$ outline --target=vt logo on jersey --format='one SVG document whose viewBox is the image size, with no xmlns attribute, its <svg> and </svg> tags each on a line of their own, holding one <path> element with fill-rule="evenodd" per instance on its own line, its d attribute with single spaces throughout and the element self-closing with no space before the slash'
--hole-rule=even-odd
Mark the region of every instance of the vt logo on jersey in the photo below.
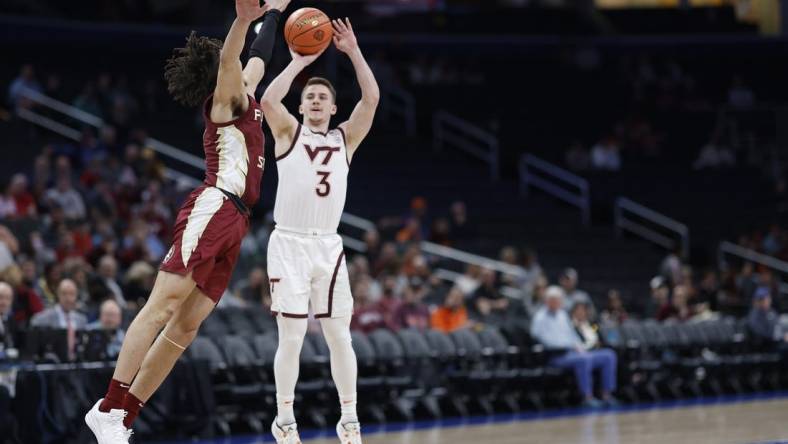
<svg viewBox="0 0 788 444">
<path fill-rule="evenodd" d="M 321 164 L 323 165 L 327 165 L 331 158 L 334 152 L 339 152 L 341 148 L 337 147 L 319 146 L 312 149 L 310 145 L 304 144 L 304 146 L 311 161 L 314 162 L 315 159 L 320 152 L 325 152 L 326 154 Z"/>
</svg>

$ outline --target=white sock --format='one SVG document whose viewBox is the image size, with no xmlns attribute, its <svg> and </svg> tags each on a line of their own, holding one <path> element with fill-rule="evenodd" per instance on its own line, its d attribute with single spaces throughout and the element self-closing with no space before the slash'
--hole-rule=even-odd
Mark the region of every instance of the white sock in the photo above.
<svg viewBox="0 0 788 444">
<path fill-rule="evenodd" d="M 284 397 L 277 394 L 277 425 L 281 427 L 292 424 L 296 422 L 294 414 L 294 410 L 293 406 L 294 402 L 294 397 Z"/>
<path fill-rule="evenodd" d="M 347 396 L 340 396 L 340 402 L 341 414 L 340 423 L 344 425 L 350 423 L 355 423 L 359 422 L 357 414 L 357 396 L 354 392 L 354 394 Z"/>
<path fill-rule="evenodd" d="M 340 422 L 344 424 L 359 421 L 356 410 L 357 400 L 356 392 L 357 378 L 357 359 L 353 349 L 350 331 L 350 316 L 339 318 L 329 318 L 321 319 L 321 326 L 330 351 L 331 373 L 339 395 L 342 416 Z"/>
<path fill-rule="evenodd" d="M 277 321 L 279 334 L 279 342 L 274 361 L 274 367 L 277 397 L 278 416 L 277 423 L 281 426 L 292 424 L 296 422 L 293 409 L 294 393 L 299 373 L 300 354 L 307 328 L 307 320 L 279 317 Z"/>
</svg>

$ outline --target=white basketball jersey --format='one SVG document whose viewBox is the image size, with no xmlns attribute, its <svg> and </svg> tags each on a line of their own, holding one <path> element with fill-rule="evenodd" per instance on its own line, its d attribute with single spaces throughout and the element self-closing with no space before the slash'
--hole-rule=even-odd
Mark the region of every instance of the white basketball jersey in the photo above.
<svg viewBox="0 0 788 444">
<path fill-rule="evenodd" d="M 344 132 L 338 128 L 331 130 L 327 134 L 315 132 L 299 123 L 295 137 L 289 150 L 277 158 L 278 184 L 274 214 L 275 223 L 283 227 L 307 231 L 311 229 L 327 232 L 336 232 L 345 205 L 349 167 Z"/>
</svg>

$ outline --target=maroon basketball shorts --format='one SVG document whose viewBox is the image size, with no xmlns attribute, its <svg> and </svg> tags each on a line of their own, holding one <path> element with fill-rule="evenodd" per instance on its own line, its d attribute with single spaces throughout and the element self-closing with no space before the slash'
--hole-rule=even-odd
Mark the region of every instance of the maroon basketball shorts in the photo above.
<svg viewBox="0 0 788 444">
<path fill-rule="evenodd" d="M 200 290 L 214 301 L 218 302 L 228 285 L 240 252 L 241 242 L 249 227 L 248 217 L 240 213 L 231 200 L 218 188 L 207 186 L 202 186 L 193 191 L 178 213 L 174 229 L 173 244 L 160 266 L 160 270 L 181 275 L 192 273 L 192 278 Z"/>
</svg>

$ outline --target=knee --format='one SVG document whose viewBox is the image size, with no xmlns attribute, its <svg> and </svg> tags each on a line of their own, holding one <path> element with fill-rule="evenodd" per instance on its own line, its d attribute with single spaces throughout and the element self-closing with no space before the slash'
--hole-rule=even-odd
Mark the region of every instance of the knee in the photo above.
<svg viewBox="0 0 788 444">
<path fill-rule="evenodd" d="M 175 297 L 163 298 L 159 303 L 150 303 L 145 306 L 138 316 L 139 320 L 158 330 L 164 327 L 173 317 L 178 307 L 178 299 Z"/>
<path fill-rule="evenodd" d="M 351 334 L 349 329 L 345 328 L 346 329 L 325 329 L 323 330 L 326 341 L 330 349 L 334 349 L 340 347 L 351 346 L 352 340 Z"/>
<path fill-rule="evenodd" d="M 201 322 L 195 319 L 183 318 L 176 318 L 175 322 L 171 323 L 166 330 L 168 338 L 185 347 L 192 342 L 197 335 Z"/>
<path fill-rule="evenodd" d="M 299 349 L 302 345 L 305 337 L 305 331 L 295 330 L 296 331 L 279 332 L 279 344 L 290 347 L 295 347 Z"/>
<path fill-rule="evenodd" d="M 603 355 L 607 362 L 611 365 L 615 366 L 617 363 L 617 356 L 615 352 L 613 350 L 609 349 L 603 349 L 599 351 L 603 354 Z"/>
</svg>

